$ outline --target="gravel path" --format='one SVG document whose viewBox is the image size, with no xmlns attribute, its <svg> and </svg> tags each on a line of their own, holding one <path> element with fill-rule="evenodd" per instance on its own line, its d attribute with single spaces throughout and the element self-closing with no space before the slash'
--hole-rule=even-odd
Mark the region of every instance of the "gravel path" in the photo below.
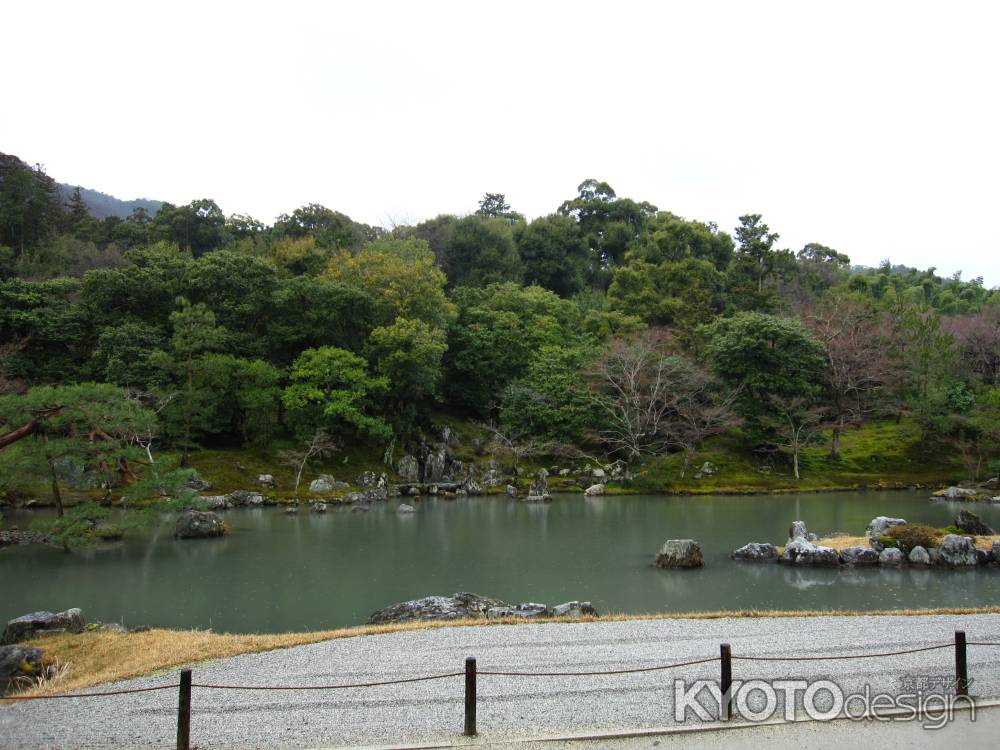
<svg viewBox="0 0 1000 750">
<path fill-rule="evenodd" d="M 477 656 L 479 670 L 580 671 L 640 667 L 715 656 L 721 642 L 731 642 L 734 655 L 813 655 L 900 650 L 953 641 L 955 629 L 965 629 L 969 640 L 1000 641 L 1000 615 L 959 616 L 781 618 L 635 621 L 450 628 L 343 639 L 262 654 L 251 654 L 194 666 L 195 684 L 294 685 L 355 683 L 461 671 L 466 655 Z M 458 738 L 462 728 L 462 678 L 373 688 L 329 691 L 227 691 L 194 689 L 191 742 L 201 750 L 328 747 Z M 674 672 L 654 672 L 622 676 L 541 678 L 479 677 L 478 723 L 482 739 L 498 740 L 567 731 L 628 729 L 665 726 L 673 721 Z M 175 740 L 176 690 L 115 697 L 35 701 L 0 706 L 0 747 L 11 750 L 47 748 L 171 748 Z M 832 662 L 734 662 L 734 679 L 831 678 L 852 693 L 871 683 L 873 691 L 899 692 L 901 676 L 953 676 L 953 650 L 946 649 L 896 657 Z M 1000 648 L 969 647 L 969 669 L 974 696 L 1000 696 Z M 676 671 L 688 679 L 718 679 L 717 662 Z M 113 685 L 139 687 L 176 682 L 177 672 Z"/>
</svg>

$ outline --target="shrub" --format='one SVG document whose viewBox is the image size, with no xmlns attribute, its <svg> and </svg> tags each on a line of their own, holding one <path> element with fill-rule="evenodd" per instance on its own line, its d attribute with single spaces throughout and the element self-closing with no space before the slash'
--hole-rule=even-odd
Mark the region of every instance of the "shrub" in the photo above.
<svg viewBox="0 0 1000 750">
<path fill-rule="evenodd" d="M 938 540 L 941 535 L 941 531 L 923 524 L 914 523 L 895 526 L 888 529 L 887 535 L 896 541 L 899 548 L 907 555 L 915 546 L 921 546 L 927 549 L 938 546 Z"/>
</svg>

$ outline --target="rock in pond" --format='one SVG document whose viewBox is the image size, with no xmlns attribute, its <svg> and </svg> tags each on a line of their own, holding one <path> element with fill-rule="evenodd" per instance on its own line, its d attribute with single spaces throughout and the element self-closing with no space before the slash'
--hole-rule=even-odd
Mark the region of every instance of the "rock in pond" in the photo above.
<svg viewBox="0 0 1000 750">
<path fill-rule="evenodd" d="M 539 470 L 537 480 L 530 484 L 526 500 L 529 502 L 551 502 L 552 498 L 548 491 L 547 480 L 549 473 L 545 468 Z"/>
<path fill-rule="evenodd" d="M 700 546 L 693 539 L 673 539 L 665 542 L 656 556 L 654 563 L 657 568 L 680 568 L 687 569 L 701 567 L 703 562 Z"/>
<path fill-rule="evenodd" d="M 772 562 L 777 560 L 779 556 L 775 545 L 768 543 L 757 543 L 751 542 L 733 551 L 730 555 L 731 559 L 738 560 L 760 562 Z"/>
<path fill-rule="evenodd" d="M 402 503 L 398 506 L 397 511 L 398 513 L 403 514 L 415 513 L 416 511 L 415 507 L 406 503 Z"/>
<path fill-rule="evenodd" d="M 860 566 L 877 565 L 879 561 L 879 552 L 870 547 L 853 546 L 840 550 L 840 560 L 843 565 Z"/>
<path fill-rule="evenodd" d="M 993 562 L 1000 563 L 1000 540 L 994 541 L 991 547 L 991 558 Z"/>
<path fill-rule="evenodd" d="M 298 514 L 298 507 L 294 505 L 283 508 L 283 514 L 291 516 Z"/>
<path fill-rule="evenodd" d="M 271 489 L 275 487 L 275 480 L 272 474 L 262 474 L 258 476 L 257 482 L 259 487 L 267 489 Z"/>
<path fill-rule="evenodd" d="M 994 535 L 995 531 L 990 527 L 976 514 L 964 509 L 960 510 L 955 520 L 955 526 L 964 532 L 976 536 L 986 535 L 987 536 Z"/>
<path fill-rule="evenodd" d="M 829 547 L 818 546 L 809 541 L 800 538 L 793 540 L 787 544 L 781 558 L 782 562 L 803 566 L 839 566 L 840 559 L 837 551 Z"/>
<path fill-rule="evenodd" d="M 901 518 L 892 518 L 884 516 L 879 516 L 872 519 L 868 525 L 866 531 L 866 535 L 872 537 L 885 535 L 890 527 L 901 525 L 905 525 L 907 521 Z"/>
<path fill-rule="evenodd" d="M 318 502 L 311 505 L 311 512 L 316 513 L 325 513 L 328 509 L 327 504 L 322 502 Z"/>
<path fill-rule="evenodd" d="M 933 493 L 932 497 L 956 500 L 961 500 L 975 498 L 976 494 L 976 490 L 972 489 L 963 488 L 955 486 L 951 486 Z"/>
<path fill-rule="evenodd" d="M 45 675 L 45 668 L 42 662 L 42 652 L 39 648 L 14 645 L 0 646 L 0 696 L 4 695 L 16 688 L 21 684 L 32 684 L 40 676 Z"/>
<path fill-rule="evenodd" d="M 916 565 L 925 566 L 930 565 L 931 561 L 930 555 L 926 549 L 922 546 L 918 545 L 912 548 L 908 556 L 908 559 L 911 564 Z"/>
<path fill-rule="evenodd" d="M 508 484 L 505 490 L 508 497 L 512 498 L 516 498 L 518 494 L 517 489 L 515 486 Z"/>
<path fill-rule="evenodd" d="M 225 525 L 220 516 L 215 513 L 192 510 L 186 510 L 178 516 L 175 526 L 175 537 L 181 539 L 206 538 L 222 536 L 225 532 Z"/>
<path fill-rule="evenodd" d="M 57 613 L 42 611 L 27 614 L 11 620 L 7 622 L 0 644 L 13 644 L 33 637 L 37 635 L 60 633 L 64 632 L 79 633 L 83 631 L 85 626 L 82 611 L 78 608 L 72 608 L 65 611 Z"/>
<path fill-rule="evenodd" d="M 397 473 L 399 477 L 408 482 L 417 482 L 420 478 L 420 466 L 417 458 L 408 454 L 402 457 L 397 464 Z"/>
<path fill-rule="evenodd" d="M 230 498 L 234 505 L 245 507 L 259 507 L 265 504 L 265 498 L 263 494 L 256 492 L 241 490 L 231 493 Z"/>
<path fill-rule="evenodd" d="M 229 495 L 216 495 L 214 496 L 202 496 L 198 499 L 204 503 L 209 510 L 227 510 L 234 507 Z"/>
<path fill-rule="evenodd" d="M 551 614 L 556 617 L 566 617 L 577 618 L 583 616 L 599 617 L 598 613 L 590 602 L 571 601 L 552 607 Z"/>
<path fill-rule="evenodd" d="M 550 614 L 547 605 L 536 603 L 520 603 L 512 606 L 506 606 L 492 607 L 487 610 L 486 615 L 487 619 L 493 619 L 509 617 L 528 619 L 534 619 L 546 617 Z"/>
<path fill-rule="evenodd" d="M 457 592 L 450 597 L 432 596 L 394 604 L 374 612 L 368 619 L 368 624 L 382 624 L 413 621 L 451 620 L 467 618 L 485 618 L 489 609 L 511 606 L 502 601 L 466 592 Z"/>
<path fill-rule="evenodd" d="M 817 540 L 817 536 L 815 533 L 809 532 L 804 521 L 796 520 L 791 525 L 789 529 L 789 534 L 788 541 L 792 541 L 797 539 L 801 539 L 813 542 Z"/>
<path fill-rule="evenodd" d="M 603 484 L 594 484 L 587 488 L 584 493 L 585 496 L 603 496 L 605 493 L 605 488 Z"/>
<path fill-rule="evenodd" d="M 879 555 L 879 565 L 885 567 L 897 567 L 901 566 L 905 563 L 907 558 L 900 549 L 892 547 L 886 547 Z"/>
<path fill-rule="evenodd" d="M 949 567 L 969 567 L 977 565 L 978 561 L 973 541 L 968 537 L 949 534 L 942 541 L 938 549 L 940 563 Z"/>
</svg>

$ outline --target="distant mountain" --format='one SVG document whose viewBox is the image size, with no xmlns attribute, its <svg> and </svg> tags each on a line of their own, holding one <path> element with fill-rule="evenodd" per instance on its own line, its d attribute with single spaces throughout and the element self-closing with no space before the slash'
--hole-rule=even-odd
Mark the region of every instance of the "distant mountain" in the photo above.
<svg viewBox="0 0 1000 750">
<path fill-rule="evenodd" d="M 87 205 L 90 214 L 100 221 L 109 216 L 117 216 L 123 219 L 129 217 L 135 208 L 141 207 L 146 209 L 150 216 L 155 215 L 163 203 L 162 201 L 143 198 L 128 200 L 122 200 L 108 194 L 80 186 L 80 193 Z M 74 191 L 79 186 L 56 183 L 61 203 L 65 204 Z"/>
</svg>

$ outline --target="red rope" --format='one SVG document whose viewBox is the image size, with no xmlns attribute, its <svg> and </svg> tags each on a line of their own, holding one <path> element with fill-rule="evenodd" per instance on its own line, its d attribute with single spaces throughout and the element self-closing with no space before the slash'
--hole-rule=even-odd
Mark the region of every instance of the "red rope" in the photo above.
<svg viewBox="0 0 1000 750">
<path fill-rule="evenodd" d="M 732 655 L 732 660 L 759 661 L 815 661 L 861 659 L 866 658 L 877 658 L 917 653 L 948 648 L 952 648 L 955 644 L 949 643 L 940 645 L 898 651 L 867 654 L 845 655 L 817 656 L 761 657 Z"/>
<path fill-rule="evenodd" d="M 491 671 L 478 671 L 477 675 L 526 677 L 552 677 L 575 676 L 599 676 L 629 674 L 649 672 L 671 669 L 686 666 L 690 666 L 718 661 L 720 657 L 711 657 L 702 659 L 650 667 L 618 670 L 581 672 L 513 672 Z"/>
<path fill-rule="evenodd" d="M 15 695 L 1 697 L 0 701 L 7 700 L 35 700 L 46 699 L 69 698 L 102 697 L 130 694 L 150 692 L 169 689 L 175 689 L 179 688 L 179 684 L 172 684 L 145 688 L 126 689 L 102 692 L 80 693 L 66 693 L 50 695 L 19 696 Z"/>
<path fill-rule="evenodd" d="M 233 685 L 222 685 L 193 683 L 192 688 L 227 690 L 327 690 L 355 688 L 363 688 L 437 680 L 460 676 L 464 676 L 464 671 L 444 674 L 377 682 L 350 684 L 307 686 L 255 686 Z"/>
</svg>

